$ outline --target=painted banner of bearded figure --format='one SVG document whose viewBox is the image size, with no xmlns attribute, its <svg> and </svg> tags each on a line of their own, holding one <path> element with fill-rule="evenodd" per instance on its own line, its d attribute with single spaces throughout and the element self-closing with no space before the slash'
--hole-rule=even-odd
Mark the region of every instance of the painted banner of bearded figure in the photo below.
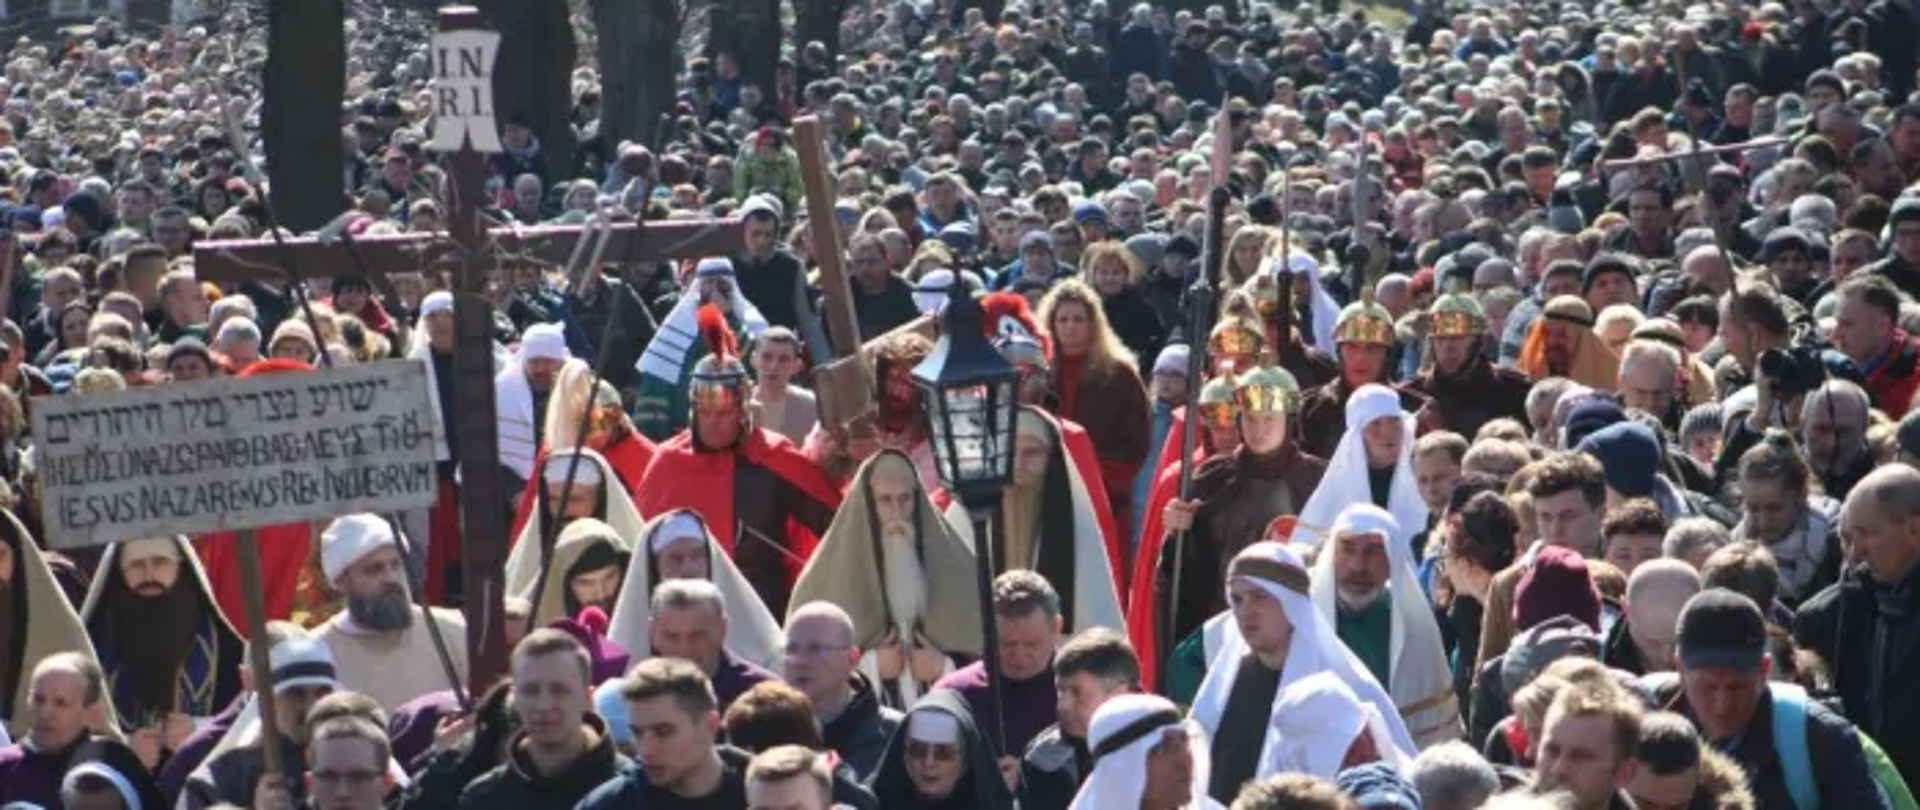
<svg viewBox="0 0 1920 810">
<path fill-rule="evenodd" d="M 978 656 L 981 652 L 980 610 L 972 550 L 935 507 L 910 458 L 898 450 L 882 450 L 862 465 L 823 540 L 796 583 L 791 604 L 797 607 L 816 601 L 829 601 L 845 609 L 854 622 L 854 643 L 864 652 L 859 666 L 874 683 L 882 685 L 884 702 L 896 707 L 912 706 L 923 692 L 952 668 L 951 655 Z"/>
<path fill-rule="evenodd" d="M 712 582 L 722 595 L 726 628 L 722 646 L 728 655 L 757 667 L 777 672 L 784 656 L 780 626 L 743 573 L 721 547 L 705 521 L 694 510 L 677 509 L 655 517 L 635 537 L 633 553 L 612 612 L 607 638 L 631 652 L 634 660 L 642 660 L 651 654 L 648 629 L 651 620 L 653 591 L 661 582 L 676 579 L 703 579 Z"/>
<path fill-rule="evenodd" d="M 181 538 L 153 538 L 114 543 L 106 549 L 80 612 L 123 722 L 131 729 L 164 729 L 176 749 L 193 727 L 193 719 L 210 717 L 224 710 L 242 687 L 238 676 L 242 647 L 241 638 L 218 607 L 197 556 Z"/>
<path fill-rule="evenodd" d="M 1123 631 L 1125 625 L 1108 549 L 1090 494 L 1064 444 L 1060 427 L 1053 417 L 1037 406 L 1021 406 L 1017 422 L 1013 483 L 1002 501 L 1004 536 L 995 538 L 992 558 L 997 573 L 1022 568 L 1035 571 L 1053 585 L 1060 597 L 1064 626 L 1072 634 L 1097 625 Z M 978 549 L 964 504 L 954 503 L 947 511 L 947 521 L 971 549 Z"/>
</svg>

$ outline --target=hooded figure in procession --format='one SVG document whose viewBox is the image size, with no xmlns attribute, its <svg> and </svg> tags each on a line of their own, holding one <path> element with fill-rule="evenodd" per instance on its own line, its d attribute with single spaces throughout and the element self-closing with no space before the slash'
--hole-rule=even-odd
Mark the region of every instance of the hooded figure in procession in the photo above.
<svg viewBox="0 0 1920 810">
<path fill-rule="evenodd" d="M 1002 503 L 1001 535 L 993 538 L 992 558 L 997 573 L 1023 568 L 1039 573 L 1059 594 L 1066 633 L 1073 634 L 1095 625 L 1119 629 L 1125 626 L 1108 549 L 1088 490 L 1065 447 L 1059 422 L 1036 406 L 1020 406 L 1017 421 L 1013 480 Z M 973 551 L 980 548 L 964 504 L 952 504 L 945 519 Z"/>
<path fill-rule="evenodd" d="M 700 579 L 712 582 L 721 594 L 726 622 L 723 646 L 727 653 L 757 667 L 775 670 L 784 658 L 780 626 L 739 569 L 721 549 L 707 525 L 695 511 L 674 510 L 650 520 L 636 536 L 633 560 L 628 566 L 610 617 L 608 638 L 631 652 L 636 661 L 651 655 L 649 636 L 653 593 L 662 582 L 677 579 Z"/>
<path fill-rule="evenodd" d="M 932 683 L 952 670 L 951 655 L 977 657 L 980 653 L 980 608 L 971 549 L 934 506 L 909 457 L 897 450 L 884 450 L 869 458 L 855 477 L 840 511 L 794 587 L 793 605 L 826 600 L 844 608 L 854 623 L 854 644 L 864 651 L 860 669 L 883 693 L 887 705 L 911 706 Z"/>
<path fill-rule="evenodd" d="M 543 569 L 541 550 L 548 521 L 558 521 L 555 544 L 557 557 L 558 538 L 572 522 L 590 518 L 605 522 L 621 542 L 620 552 L 631 552 L 630 545 L 646 525 L 611 465 L 594 450 L 583 448 L 576 453 L 569 449 L 556 450 L 538 464 L 536 475 L 541 487 L 535 494 L 530 512 L 509 553 L 505 568 L 505 594 L 531 599 L 533 589 Z"/>
<path fill-rule="evenodd" d="M 178 748 L 196 720 L 211 717 L 224 709 L 241 689 L 238 673 L 243 642 L 214 600 L 198 559 L 184 541 L 174 537 L 122 541 L 107 547 L 80 613 L 123 720 L 130 729 L 159 729 L 168 734 L 171 749 Z"/>
<path fill-rule="evenodd" d="M 919 810 L 1014 810 L 1015 800 L 966 701 L 951 690 L 935 690 L 922 697 L 899 725 L 868 784 L 883 808 L 915 808 Z"/>
<path fill-rule="evenodd" d="M 1375 680 L 1386 685 L 1410 734 L 1422 748 L 1462 736 L 1461 716 L 1438 624 L 1411 562 L 1403 524 L 1385 510 L 1371 504 L 1353 503 L 1340 513 L 1317 556 L 1312 575 L 1311 595 L 1322 616 L 1333 623 L 1340 641 L 1364 663 Z"/>
</svg>

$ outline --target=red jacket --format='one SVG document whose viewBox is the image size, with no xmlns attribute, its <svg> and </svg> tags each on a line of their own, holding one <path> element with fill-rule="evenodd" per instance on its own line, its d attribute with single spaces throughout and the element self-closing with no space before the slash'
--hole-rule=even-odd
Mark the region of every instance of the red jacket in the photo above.
<svg viewBox="0 0 1920 810">
<path fill-rule="evenodd" d="M 1872 405 L 1897 421 L 1909 411 L 1914 401 L 1916 391 L 1920 389 L 1920 339 L 1896 328 L 1887 357 L 1878 363 L 1866 377 L 1865 387 L 1871 397 Z"/>
</svg>

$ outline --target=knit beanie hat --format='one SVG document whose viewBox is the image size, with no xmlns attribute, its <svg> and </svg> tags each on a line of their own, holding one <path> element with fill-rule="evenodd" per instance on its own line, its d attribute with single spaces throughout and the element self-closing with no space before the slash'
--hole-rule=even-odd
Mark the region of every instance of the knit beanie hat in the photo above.
<svg viewBox="0 0 1920 810">
<path fill-rule="evenodd" d="M 1532 563 L 1523 572 L 1514 592 L 1514 621 L 1516 631 L 1524 631 L 1554 616 L 1571 615 L 1598 633 L 1600 629 L 1601 604 L 1599 591 L 1593 582 L 1585 560 L 1577 552 L 1558 546 L 1544 546 L 1536 554 Z"/>
</svg>

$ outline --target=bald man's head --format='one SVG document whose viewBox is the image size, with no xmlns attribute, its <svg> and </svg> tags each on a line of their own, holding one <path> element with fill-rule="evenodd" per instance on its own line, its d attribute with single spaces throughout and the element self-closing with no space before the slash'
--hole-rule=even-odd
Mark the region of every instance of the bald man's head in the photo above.
<svg viewBox="0 0 1920 810">
<path fill-rule="evenodd" d="M 824 601 L 813 601 L 800 606 L 793 611 L 786 622 L 789 635 L 795 627 L 804 623 L 832 629 L 845 639 L 845 643 L 851 643 L 855 627 L 851 616 L 841 607 L 835 603 Z"/>
<path fill-rule="evenodd" d="M 1694 568 L 1684 560 L 1663 558 L 1647 561 L 1635 568 L 1627 587 L 1627 611 L 1629 628 L 1636 644 L 1642 649 L 1648 662 L 1663 669 L 1670 667 L 1671 652 L 1675 642 L 1679 614 L 1687 601 L 1701 589 L 1701 580 Z"/>
<path fill-rule="evenodd" d="M 1920 557 L 1920 471 L 1904 465 L 1886 465 L 1875 470 L 1854 487 L 1847 499 L 1842 515 L 1842 531 L 1849 563 L 1864 563 L 1875 580 L 1883 584 L 1893 584 L 1902 581 L 1912 569 L 1914 561 Z"/>
</svg>

